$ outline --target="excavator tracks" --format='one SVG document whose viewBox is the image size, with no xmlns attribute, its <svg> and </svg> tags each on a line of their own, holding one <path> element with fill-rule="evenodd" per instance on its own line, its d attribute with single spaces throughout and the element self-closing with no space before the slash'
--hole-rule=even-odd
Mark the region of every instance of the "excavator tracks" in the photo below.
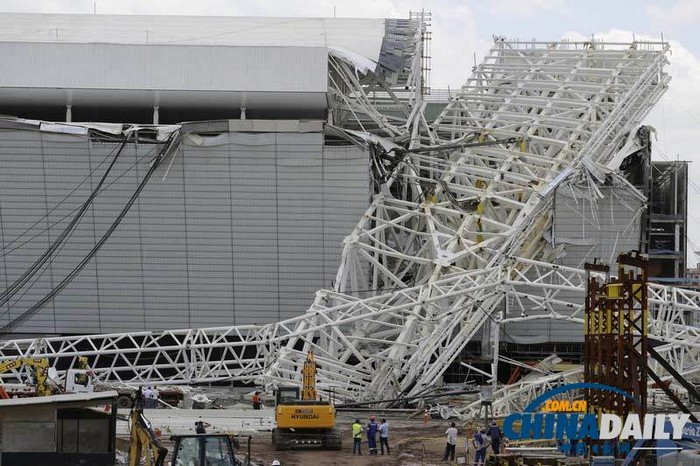
<svg viewBox="0 0 700 466">
<path fill-rule="evenodd" d="M 307 432 L 298 430 L 294 431 L 286 429 L 274 429 L 272 433 L 272 444 L 276 451 L 286 450 L 301 449 L 317 448 L 325 450 L 340 450 L 342 446 L 341 436 L 335 429 L 329 430 Z"/>
</svg>

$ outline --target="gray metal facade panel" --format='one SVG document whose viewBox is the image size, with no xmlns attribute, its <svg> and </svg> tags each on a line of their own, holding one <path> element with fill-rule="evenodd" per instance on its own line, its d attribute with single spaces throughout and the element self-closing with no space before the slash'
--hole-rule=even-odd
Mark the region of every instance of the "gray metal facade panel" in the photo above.
<svg viewBox="0 0 700 466">
<path fill-rule="evenodd" d="M 191 318 L 194 326 L 232 325 L 235 321 L 235 310 L 233 304 L 233 242 L 231 236 L 231 187 L 229 171 L 229 152 L 227 146 L 219 147 L 197 148 L 187 146 L 182 155 L 182 160 L 185 165 L 184 191 L 185 195 L 187 239 L 187 272 L 189 291 L 189 305 Z"/>
<path fill-rule="evenodd" d="M 178 327 L 189 327 L 191 323 L 187 266 L 187 251 L 186 222 L 183 187 L 183 154 L 176 154 L 173 160 L 167 160 L 167 166 L 160 167 L 155 173 L 152 180 L 141 195 L 141 224 L 145 321 L 146 329 L 162 329 L 165 323 Z"/>
<path fill-rule="evenodd" d="M 95 43 L 89 44 L 0 42 L 0 54 L 3 58 L 3 65 L 0 69 L 0 87 L 13 88 L 43 88 L 141 90 L 296 92 L 327 92 L 327 56 L 324 47 L 237 47 L 192 45 L 184 46 L 162 45 L 132 45 Z"/>
<path fill-rule="evenodd" d="M 36 133 L 9 131 L 1 131 L 0 135 L 5 143 L 0 146 L 0 158 L 15 162 L 0 165 L 0 203 L 3 237 L 2 251 L 4 282 L 11 283 L 18 278 L 31 263 L 38 258 L 49 245 L 48 222 L 45 217 L 47 200 L 44 188 L 44 163 L 42 149 L 41 134 Z M 20 315 L 20 310 L 37 301 L 51 289 L 50 267 L 44 273 L 26 293 L 11 300 L 6 307 L 1 308 L 2 322 L 6 323 Z M 51 302 L 41 314 L 30 321 L 31 327 L 40 332 L 53 332 L 55 311 Z"/>
<path fill-rule="evenodd" d="M 553 233 L 556 242 L 565 244 L 567 254 L 562 260 L 562 264 L 573 267 L 582 267 L 585 261 L 598 258 L 609 264 L 614 264 L 619 253 L 639 248 L 640 232 L 640 212 L 643 207 L 642 201 L 626 191 L 626 188 L 601 187 L 604 197 L 594 204 L 584 197 L 576 199 L 558 192 L 555 198 L 555 219 Z"/>
<path fill-rule="evenodd" d="M 96 275 L 98 290 L 100 323 L 102 328 L 113 328 L 119 325 L 126 330 L 142 329 L 144 325 L 143 311 L 144 301 L 142 258 L 142 243 L 139 239 L 139 205 L 135 204 L 99 252 L 93 262 L 97 266 Z M 143 155 L 140 148 L 133 145 L 126 145 L 115 164 L 109 177 L 105 182 L 107 188 L 96 198 L 92 209 L 96 243 L 111 225 L 138 184 L 140 177 L 138 161 Z M 104 161 L 100 168 L 93 177 L 93 188 L 99 182 L 99 178 L 118 151 L 119 144 L 108 144 L 91 142 L 93 156 L 90 165 Z M 74 295 L 65 294 L 59 299 L 72 299 Z M 85 280 L 86 274 L 84 270 L 79 276 L 79 280 Z"/>
<path fill-rule="evenodd" d="M 323 250 L 319 247 L 323 239 L 323 183 L 318 181 L 323 180 L 323 136 L 319 133 L 308 133 L 297 135 L 278 133 L 277 137 L 278 239 L 279 282 L 280 292 L 280 318 L 293 317 L 308 308 L 313 301 L 315 292 L 323 282 Z"/>
<path fill-rule="evenodd" d="M 344 237 L 350 234 L 367 207 L 369 196 L 367 152 L 354 147 L 324 147 L 322 133 L 232 133 L 206 139 L 204 146 L 185 145 L 177 155 L 160 167 L 103 249 L 63 293 L 19 331 L 30 333 L 79 333 L 263 323 L 294 316 L 306 310 L 318 288 L 330 286 L 337 272 Z M 0 283 L 4 288 L 22 273 L 58 234 L 100 179 L 118 146 L 73 136 L 27 131 L 0 131 L 0 246 L 9 250 L 33 235 L 38 236 L 17 250 L 0 256 Z M 49 270 L 10 311 L 0 310 L 0 320 L 6 322 L 40 299 L 80 261 L 109 226 L 145 174 L 157 146 L 127 144 L 103 190 Z M 33 226 L 28 237 L 22 233 Z"/>
<path fill-rule="evenodd" d="M 327 146 L 324 150 L 324 217 L 325 221 L 324 236 L 324 274 L 327 280 L 334 281 L 340 263 L 343 247 L 343 239 L 352 233 L 352 229 L 346 229 L 346 225 L 357 225 L 367 209 L 370 196 L 369 181 L 369 154 L 353 146 Z"/>
<path fill-rule="evenodd" d="M 55 138 L 51 133 L 42 133 L 42 148 L 45 189 L 47 204 L 48 237 L 50 242 L 55 241 L 69 223 L 80 200 L 88 197 L 92 189 L 89 145 L 80 139 Z M 81 326 L 87 332 L 96 332 L 100 330 L 100 321 L 96 269 L 94 261 L 83 270 L 81 280 L 71 283 L 66 290 L 67 295 L 59 295 L 53 302 L 55 317 L 54 324 L 59 332 L 63 331 L 61 323 L 66 322 L 68 327 Z M 50 275 L 53 286 L 57 286 L 94 244 L 93 211 L 88 211 L 69 238 L 60 255 L 56 255 L 50 266 Z M 76 300 L 65 299 L 71 293 L 81 297 Z"/>
<path fill-rule="evenodd" d="M 622 187 L 599 187 L 604 197 L 593 204 L 581 191 L 574 198 L 565 185 L 557 191 L 554 202 L 554 219 L 552 232 L 554 240 L 558 245 L 563 245 L 565 253 L 558 261 L 561 265 L 582 269 L 585 263 L 597 258 L 614 267 L 616 263 L 618 254 L 639 249 L 640 229 L 640 219 L 639 212 L 643 206 L 642 201 Z M 549 342 L 582 342 L 584 337 L 582 326 L 578 324 L 545 320 L 537 320 L 512 324 L 506 327 L 506 331 L 515 336 L 527 337 L 529 335 L 546 336 Z M 560 291 L 555 298 L 565 301 L 584 303 L 584 294 Z M 556 308 L 557 312 L 569 316 L 572 311 L 566 308 Z"/>
<path fill-rule="evenodd" d="M 242 324 L 269 322 L 279 318 L 277 231 L 276 148 L 274 134 L 258 134 L 230 133 L 230 184 L 232 192 L 232 223 L 234 307 L 236 311 L 236 324 Z"/>
</svg>

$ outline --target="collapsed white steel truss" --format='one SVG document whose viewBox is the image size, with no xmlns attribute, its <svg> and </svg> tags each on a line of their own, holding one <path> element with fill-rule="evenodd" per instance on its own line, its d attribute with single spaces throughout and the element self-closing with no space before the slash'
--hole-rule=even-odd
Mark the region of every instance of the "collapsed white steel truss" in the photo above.
<svg viewBox="0 0 700 466">
<path fill-rule="evenodd" d="M 669 79 L 664 71 L 668 46 L 662 42 L 625 44 L 509 42 L 498 38 L 488 56 L 432 125 L 425 119 L 419 57 L 405 80 L 412 97 L 403 100 L 374 73 L 360 74 L 339 57 L 330 57 L 331 95 L 336 119 L 352 117 L 344 127 L 371 131 L 409 148 L 386 153 L 392 143 L 367 134 L 351 133 L 371 146 L 374 168 L 389 175 L 377 181 L 377 193 L 359 224 L 347 238 L 333 290 L 320 290 L 311 308 L 303 316 L 267 325 L 0 341 L 2 359 L 18 355 L 47 356 L 59 370 L 76 365 L 78 356 L 87 356 L 100 381 L 132 383 L 194 383 L 235 380 L 274 384 L 300 383 L 300 367 L 307 351 L 313 348 L 319 365 L 318 377 L 322 390 L 332 388 L 339 398 L 358 400 L 417 395 L 438 384 L 440 377 L 487 321 L 494 327 L 523 320 L 554 319 L 582 323 L 585 273 L 555 264 L 559 251 L 546 243 L 542 233 L 550 226 L 552 192 L 566 176 L 596 182 L 595 173 L 611 159 L 665 90 Z M 666 343 L 661 349 L 675 368 L 686 375 L 700 368 L 700 331 L 688 319 L 700 306 L 700 293 L 652 284 L 650 288 L 651 336 Z M 504 413 L 563 376 L 550 375 L 498 391 L 494 404 Z M 416 40 L 416 58 L 421 56 L 422 40 Z M 380 93 L 386 112 L 375 103 Z M 494 361 L 498 360 L 496 337 Z"/>
</svg>

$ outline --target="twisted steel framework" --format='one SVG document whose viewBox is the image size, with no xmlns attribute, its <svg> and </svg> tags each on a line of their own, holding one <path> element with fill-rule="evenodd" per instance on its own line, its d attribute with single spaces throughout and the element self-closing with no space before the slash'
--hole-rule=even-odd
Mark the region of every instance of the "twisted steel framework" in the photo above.
<svg viewBox="0 0 700 466">
<path fill-rule="evenodd" d="M 501 325 L 525 320 L 552 319 L 583 323 L 585 271 L 555 264 L 559 252 L 542 238 L 552 219 L 551 202 L 554 190 L 567 176 L 597 183 L 592 173 L 609 162 L 666 89 L 669 79 L 665 72 L 667 43 L 513 42 L 498 38 L 487 57 L 432 124 L 425 120 L 420 57 L 424 41 L 415 37 L 415 57 L 405 80 L 387 85 L 377 73 L 358 74 L 341 58 L 329 56 L 334 122 L 343 121 L 344 129 L 364 129 L 346 134 L 363 139 L 374 149 L 373 165 L 380 166 L 390 141 L 402 143 L 409 151 L 388 169 L 391 175 L 380 184 L 368 210 L 347 239 L 333 290 L 320 290 L 308 312 L 296 318 L 265 325 L 0 341 L 0 359 L 21 355 L 48 357 L 59 370 L 76 365 L 78 356 L 87 356 L 100 381 L 132 383 L 194 383 L 235 380 L 272 384 L 300 383 L 300 368 L 308 350 L 313 350 L 319 365 L 318 375 L 320 390 L 332 387 L 338 396 L 358 400 L 418 395 L 433 385 L 487 321 Z M 651 283 L 649 290 L 650 336 L 665 343 L 659 349 L 682 375 L 700 370 L 700 332 L 691 317 L 699 309 L 700 293 Z M 495 414 L 508 414 L 551 385 L 580 375 L 576 370 L 525 381 L 497 390 L 494 402 Z M 495 337 L 492 375 L 496 374 L 499 339 Z M 470 147 L 471 143 L 503 140 L 512 142 Z M 465 415 L 474 415 L 479 402 L 464 409 Z M 410 90 L 404 99 L 398 87 Z"/>
</svg>

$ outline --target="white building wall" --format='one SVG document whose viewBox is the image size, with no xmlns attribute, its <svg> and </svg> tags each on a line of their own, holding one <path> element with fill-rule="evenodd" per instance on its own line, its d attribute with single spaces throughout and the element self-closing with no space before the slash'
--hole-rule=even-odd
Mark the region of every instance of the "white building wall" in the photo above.
<svg viewBox="0 0 700 466">
<path fill-rule="evenodd" d="M 237 17 L 229 16 L 135 15 L 3 13 L 0 17 L 0 41 L 19 42 L 107 44 L 180 45 L 319 47 L 335 46 L 350 50 L 374 61 L 379 60 L 382 43 L 385 36 L 385 18 Z"/>
<path fill-rule="evenodd" d="M 323 47 L 290 47 L 171 45 L 107 44 L 0 42 L 0 55 L 4 63 L 0 70 L 0 87 L 130 90 L 297 92 L 327 92 L 327 53 Z"/>
</svg>

